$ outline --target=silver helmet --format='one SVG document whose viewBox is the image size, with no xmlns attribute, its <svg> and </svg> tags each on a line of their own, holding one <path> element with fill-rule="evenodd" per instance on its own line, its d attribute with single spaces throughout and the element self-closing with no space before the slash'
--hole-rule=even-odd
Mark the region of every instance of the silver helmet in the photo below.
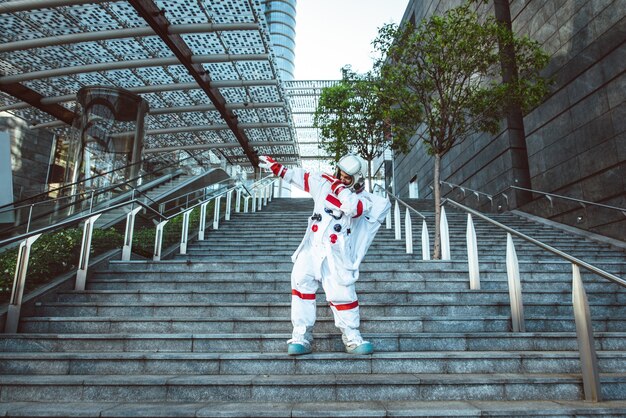
<svg viewBox="0 0 626 418">
<path fill-rule="evenodd" d="M 362 190 L 364 185 L 364 171 L 366 167 L 365 161 L 360 156 L 349 154 L 340 159 L 337 164 L 336 177 L 339 177 L 339 171 L 342 171 L 352 177 L 351 182 L 348 187 L 358 191 Z"/>
</svg>

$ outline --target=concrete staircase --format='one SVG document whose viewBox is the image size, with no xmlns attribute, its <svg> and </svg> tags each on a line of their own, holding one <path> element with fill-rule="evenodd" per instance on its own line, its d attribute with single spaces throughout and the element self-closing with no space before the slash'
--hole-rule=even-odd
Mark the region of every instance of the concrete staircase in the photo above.
<svg viewBox="0 0 626 418">
<path fill-rule="evenodd" d="M 206 241 L 191 244 L 186 255 L 156 263 L 151 261 L 111 262 L 108 268 L 94 273 L 85 292 L 63 291 L 38 304 L 33 315 L 23 318 L 19 334 L 0 336 L 0 416 L 528 416 L 626 416 L 626 289 L 583 272 L 583 278 L 591 306 L 604 402 L 585 403 L 571 302 L 571 265 L 516 239 L 525 306 L 526 333 L 512 333 L 506 276 L 505 253 L 506 234 L 487 223 L 476 220 L 482 291 L 470 291 L 465 246 L 466 214 L 448 211 L 453 261 L 421 261 L 420 241 L 415 239 L 413 255 L 405 254 L 404 241 L 394 241 L 393 230 L 381 229 L 362 266 L 361 278 L 357 284 L 364 336 L 374 344 L 377 352 L 369 356 L 352 356 L 345 353 L 321 289 L 318 293 L 318 320 L 315 330 L 314 354 L 295 358 L 286 355 L 286 341 L 290 336 L 290 256 L 302 238 L 313 203 L 308 199 L 276 199 L 257 214 L 235 214 L 231 221 L 208 233 Z M 497 220 L 624 278 L 626 270 L 626 255 L 623 251 L 534 223 L 510 214 L 494 215 Z M 432 232 L 432 202 L 414 202 L 427 217 Z M 414 237 L 420 237 L 421 223 L 414 221 Z"/>
</svg>

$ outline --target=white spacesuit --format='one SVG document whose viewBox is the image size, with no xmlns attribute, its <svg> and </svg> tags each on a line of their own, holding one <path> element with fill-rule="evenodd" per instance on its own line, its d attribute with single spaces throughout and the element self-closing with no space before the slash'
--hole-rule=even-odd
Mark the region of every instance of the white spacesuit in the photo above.
<svg viewBox="0 0 626 418">
<path fill-rule="evenodd" d="M 288 341 L 288 354 L 294 355 L 311 353 L 312 329 L 316 319 L 315 293 L 321 283 L 334 316 L 335 324 L 342 332 L 342 339 L 348 353 L 359 354 L 372 354 L 373 344 L 363 340 L 359 331 L 359 306 L 354 284 L 359 277 L 359 266 L 390 207 L 389 200 L 364 191 L 363 176 L 364 163 L 359 157 L 348 155 L 339 161 L 336 176 L 306 171 L 300 168 L 287 169 L 267 156 L 260 157 L 260 167 L 268 169 L 288 182 L 311 194 L 315 204 L 313 214 L 309 219 L 307 230 L 301 243 L 292 256 L 294 264 L 291 277 L 292 294 L 291 317 L 293 326 L 292 338 Z"/>
</svg>

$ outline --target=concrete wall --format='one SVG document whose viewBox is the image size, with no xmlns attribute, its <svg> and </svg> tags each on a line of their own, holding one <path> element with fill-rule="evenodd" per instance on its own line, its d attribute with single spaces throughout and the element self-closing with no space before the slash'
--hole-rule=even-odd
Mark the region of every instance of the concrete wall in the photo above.
<svg viewBox="0 0 626 418">
<path fill-rule="evenodd" d="M 626 88 L 625 61 L 626 1 L 620 0 L 512 0 L 510 4 L 513 28 L 516 33 L 529 36 L 538 41 L 552 57 L 544 75 L 554 78 L 555 84 L 551 96 L 524 118 L 528 161 L 519 161 L 503 124 L 503 131 L 494 137 L 482 135 L 457 146 L 442 159 L 442 180 L 495 195 L 515 183 L 525 169 L 530 176 L 531 188 L 613 206 L 626 207 L 626 108 L 624 104 Z M 626 218 L 620 212 L 581 206 L 577 204 L 556 202 L 552 208 L 546 199 L 535 196 L 538 200 L 520 208 L 544 217 L 626 240 Z M 408 182 L 417 174 L 421 197 L 432 196 L 429 187 L 432 181 L 432 159 L 426 155 L 422 146 L 418 143 L 408 155 L 396 156 L 394 163 L 396 190 L 402 196 L 408 196 Z M 433 0 L 429 1 L 411 1 L 404 16 L 405 21 L 414 15 L 416 21 L 460 3 L 457 1 Z M 466 202 L 483 210 L 504 206 L 506 202 L 500 195 L 493 204 L 484 198 L 477 202 L 476 197 L 467 195 Z M 463 200 L 463 195 L 456 191 L 449 196 Z M 494 13 L 491 6 L 485 13 Z M 444 187 L 444 194 L 451 190 Z"/>
</svg>

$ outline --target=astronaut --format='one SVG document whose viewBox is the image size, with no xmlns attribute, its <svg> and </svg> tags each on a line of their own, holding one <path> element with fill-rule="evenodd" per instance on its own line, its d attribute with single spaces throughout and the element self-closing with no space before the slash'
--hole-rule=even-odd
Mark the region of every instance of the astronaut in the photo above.
<svg viewBox="0 0 626 418">
<path fill-rule="evenodd" d="M 316 318 L 316 291 L 321 283 L 334 316 L 335 326 L 341 330 L 346 352 L 353 354 L 371 354 L 374 349 L 371 343 L 363 340 L 359 330 L 360 321 L 359 306 L 354 284 L 359 276 L 359 266 L 390 207 L 388 199 L 364 191 L 363 171 L 366 162 L 354 155 L 347 155 L 338 162 L 335 176 L 307 171 L 301 168 L 286 168 L 268 156 L 261 156 L 259 167 L 270 170 L 285 181 L 311 194 L 314 201 L 314 209 L 302 242 L 292 256 L 293 266 L 291 277 L 292 294 L 291 317 L 293 328 L 292 337 L 288 342 L 288 355 L 299 355 L 311 353 L 312 331 Z"/>
</svg>

